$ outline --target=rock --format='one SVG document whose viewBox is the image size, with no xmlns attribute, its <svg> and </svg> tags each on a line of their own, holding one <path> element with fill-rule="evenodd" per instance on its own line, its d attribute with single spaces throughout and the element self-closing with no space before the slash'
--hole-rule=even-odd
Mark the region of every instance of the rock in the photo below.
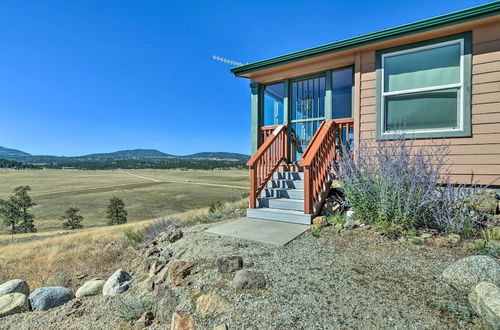
<svg viewBox="0 0 500 330">
<path fill-rule="evenodd" d="M 266 280 L 264 275 L 260 273 L 255 272 L 246 270 L 239 270 L 236 274 L 233 280 L 233 284 L 234 288 L 238 290 L 245 289 L 261 289 L 265 288 L 266 284 Z"/>
<path fill-rule="evenodd" d="M 58 286 L 52 287 L 42 287 L 35 290 L 29 295 L 29 301 L 32 311 L 41 311 L 46 310 L 63 305 L 75 297 L 72 291 L 66 288 Z"/>
<path fill-rule="evenodd" d="M 102 290 L 104 296 L 115 296 L 121 294 L 126 291 L 132 286 L 133 280 L 131 276 L 124 270 L 120 269 L 115 272 L 105 283 Z"/>
<path fill-rule="evenodd" d="M 313 225 L 319 228 L 322 228 L 327 226 L 328 224 L 327 217 L 325 216 L 318 216 L 313 219 Z"/>
<path fill-rule="evenodd" d="M 492 283 L 484 282 L 480 282 L 470 291 L 468 298 L 470 304 L 474 310 L 483 320 L 487 324 L 492 328 L 496 330 L 500 329 L 500 288 Z"/>
<path fill-rule="evenodd" d="M 141 316 L 135 323 L 134 326 L 137 329 L 142 329 L 147 327 L 151 325 L 152 324 L 155 317 L 153 312 L 150 310 L 146 310 Z"/>
<path fill-rule="evenodd" d="M 170 329 L 173 330 L 195 330 L 194 321 L 191 315 L 187 313 L 178 312 L 174 312 L 172 316 L 171 326 Z"/>
<path fill-rule="evenodd" d="M 161 251 L 155 246 L 153 246 L 149 248 L 144 252 L 144 254 L 148 259 L 148 257 L 159 256 Z"/>
<path fill-rule="evenodd" d="M 168 268 L 168 278 L 170 283 L 174 286 L 179 286 L 183 284 L 183 280 L 189 275 L 190 275 L 194 267 L 195 266 L 191 263 L 179 261 L 174 263 Z"/>
<path fill-rule="evenodd" d="M 447 267 L 443 272 L 441 276 L 442 279 L 456 289 L 465 293 L 469 292 L 471 288 L 480 282 L 484 281 L 491 282 L 495 284 L 500 283 L 500 265 L 492 257 L 486 256 L 471 256 L 459 260 Z"/>
<path fill-rule="evenodd" d="M 350 230 L 354 229 L 356 225 L 353 217 L 348 217 L 347 216 L 346 221 L 343 225 L 343 228 L 349 230 Z"/>
<path fill-rule="evenodd" d="M 92 296 L 100 294 L 102 292 L 104 284 L 107 282 L 103 280 L 91 280 L 86 282 L 77 290 L 75 295 L 77 298 L 84 297 Z"/>
<path fill-rule="evenodd" d="M 0 296 L 0 318 L 9 315 L 27 311 L 29 310 L 29 305 L 27 296 L 24 293 L 14 292 Z"/>
<path fill-rule="evenodd" d="M 176 310 L 178 303 L 178 299 L 175 293 L 170 289 L 163 285 L 155 286 L 154 292 L 154 296 L 153 311 L 155 313 L 156 319 L 160 320 L 163 324 L 171 320 L 172 315 Z"/>
<path fill-rule="evenodd" d="M 420 238 L 424 240 L 426 240 L 431 238 L 434 236 L 430 233 L 424 233 L 420 235 Z"/>
<path fill-rule="evenodd" d="M 455 246 L 459 243 L 461 239 L 460 235 L 456 234 L 451 234 L 447 236 L 445 236 L 435 237 L 433 241 L 433 245 L 437 247 L 451 247 Z"/>
<path fill-rule="evenodd" d="M 155 245 L 167 242 L 172 243 L 182 238 L 183 236 L 183 231 L 178 228 L 171 228 L 170 230 L 160 233 L 157 237 L 153 242 L 153 245 Z"/>
<path fill-rule="evenodd" d="M 0 297 L 4 295 L 5 295 L 13 293 L 21 293 L 25 295 L 29 295 L 30 291 L 29 287 L 26 281 L 25 281 L 21 279 L 15 279 L 6 282 L 0 285 Z"/>
<path fill-rule="evenodd" d="M 164 267 L 158 274 L 157 274 L 154 280 L 154 284 L 157 285 L 162 283 L 166 281 L 164 280 L 167 280 L 168 276 L 169 268 Z"/>
<path fill-rule="evenodd" d="M 478 191 L 475 195 L 471 197 L 469 202 L 473 205 L 476 210 L 490 214 L 495 214 L 497 209 L 499 206 L 499 199 L 495 191 L 490 189 L 486 189 Z"/>
<path fill-rule="evenodd" d="M 222 258 L 217 260 L 218 270 L 221 273 L 229 273 L 234 272 L 243 268 L 243 261 L 242 257 L 238 256 L 230 256 L 232 257 Z"/>
<path fill-rule="evenodd" d="M 161 271 L 162 271 L 168 262 L 168 261 L 159 259 L 152 262 L 149 268 L 150 275 L 156 275 Z"/>
<path fill-rule="evenodd" d="M 226 310 L 231 307 L 231 303 L 228 299 L 223 296 L 216 294 L 202 294 L 196 301 L 196 312 L 205 315 L 210 315 L 216 313 L 224 312 Z"/>
<path fill-rule="evenodd" d="M 228 330 L 228 326 L 224 324 L 222 325 L 216 326 L 212 329 L 215 330 Z"/>
</svg>

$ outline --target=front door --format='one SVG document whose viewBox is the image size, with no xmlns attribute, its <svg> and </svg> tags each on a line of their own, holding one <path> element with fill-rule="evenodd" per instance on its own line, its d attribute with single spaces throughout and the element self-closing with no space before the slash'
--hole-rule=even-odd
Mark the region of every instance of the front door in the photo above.
<svg viewBox="0 0 500 330">
<path fill-rule="evenodd" d="M 325 119 L 325 76 L 316 76 L 311 78 L 293 81 L 291 83 L 291 130 L 290 134 L 291 150 L 291 155 L 292 161 L 298 161 L 308 145 L 320 125 Z"/>
</svg>

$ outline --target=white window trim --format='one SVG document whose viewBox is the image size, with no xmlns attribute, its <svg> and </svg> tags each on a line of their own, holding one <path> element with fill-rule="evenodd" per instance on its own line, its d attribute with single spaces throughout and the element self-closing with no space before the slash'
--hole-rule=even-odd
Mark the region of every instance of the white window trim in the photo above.
<svg viewBox="0 0 500 330">
<path fill-rule="evenodd" d="M 426 129 L 407 130 L 405 133 L 418 133 L 451 132 L 457 132 L 464 131 L 464 55 L 464 38 L 448 41 L 394 52 L 382 54 L 381 59 L 381 88 L 380 107 L 381 111 L 380 116 L 380 131 L 382 136 L 388 136 L 401 134 L 403 132 L 394 130 L 388 131 L 384 128 L 386 127 L 385 122 L 385 97 L 395 95 L 403 95 L 421 92 L 442 90 L 454 88 L 458 88 L 458 95 L 459 103 L 458 107 L 457 120 L 458 128 L 452 128 Z M 454 84 L 440 85 L 420 88 L 389 92 L 385 92 L 384 77 L 385 77 L 384 72 L 385 58 L 388 57 L 411 53 L 451 45 L 460 43 L 460 82 Z"/>
</svg>

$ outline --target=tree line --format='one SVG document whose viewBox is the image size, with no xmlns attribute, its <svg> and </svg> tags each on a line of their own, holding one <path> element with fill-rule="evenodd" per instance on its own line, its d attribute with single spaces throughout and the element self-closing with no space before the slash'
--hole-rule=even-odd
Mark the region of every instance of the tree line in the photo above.
<svg viewBox="0 0 500 330">
<path fill-rule="evenodd" d="M 10 234 L 29 233 L 33 233 L 37 231 L 35 223 L 35 216 L 30 209 L 37 205 L 32 199 L 29 194 L 30 186 L 26 185 L 15 188 L 12 195 L 6 199 L 0 199 L 0 218 L 5 226 L 10 227 Z M 106 210 L 106 216 L 108 220 L 108 225 L 122 224 L 127 222 L 127 218 L 128 214 L 125 208 L 125 202 L 120 198 L 114 197 L 109 200 Z M 83 228 L 82 222 L 85 218 L 79 214 L 80 210 L 75 207 L 68 207 L 60 219 L 63 220 L 62 227 L 66 229 L 78 229 Z"/>
<path fill-rule="evenodd" d="M 32 164 L 0 159 L 0 168 L 29 169 L 41 169 L 46 168 L 55 169 L 72 168 L 76 169 L 99 170 L 128 169 L 196 169 L 205 170 L 228 169 L 236 168 L 241 169 L 246 168 L 245 163 L 240 161 L 218 160 L 206 160 L 166 159 L 154 159 L 150 160 L 142 159 L 118 160 L 81 161 L 62 163 Z"/>
</svg>

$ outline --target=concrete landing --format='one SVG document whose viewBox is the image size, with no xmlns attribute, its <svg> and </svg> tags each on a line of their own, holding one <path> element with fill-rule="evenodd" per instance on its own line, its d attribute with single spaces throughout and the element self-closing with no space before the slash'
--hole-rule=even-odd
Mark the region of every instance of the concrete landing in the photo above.
<svg viewBox="0 0 500 330">
<path fill-rule="evenodd" d="M 207 229 L 206 232 L 217 235 L 226 236 L 269 244 L 277 246 L 284 246 L 307 230 L 310 226 L 306 225 L 250 218 L 245 217 L 237 220 Z"/>
</svg>

